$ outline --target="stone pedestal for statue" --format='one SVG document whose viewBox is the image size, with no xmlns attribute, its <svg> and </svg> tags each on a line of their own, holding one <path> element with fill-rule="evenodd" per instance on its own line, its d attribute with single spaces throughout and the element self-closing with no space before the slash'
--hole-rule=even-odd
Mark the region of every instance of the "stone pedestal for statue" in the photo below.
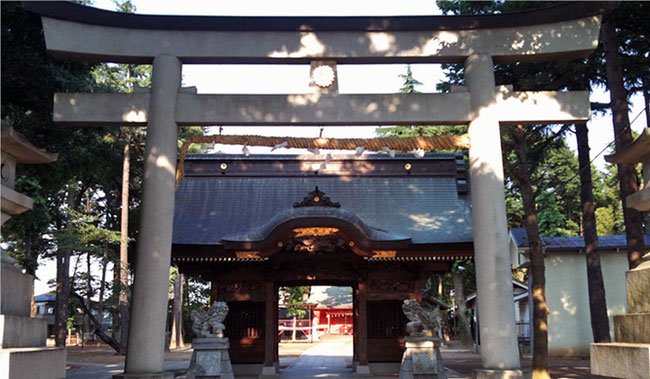
<svg viewBox="0 0 650 379">
<path fill-rule="evenodd" d="M 234 375 L 228 351 L 229 347 L 229 342 L 228 338 L 224 338 L 224 332 L 225 327 L 223 322 L 228 313 L 228 307 L 226 302 L 215 302 L 205 311 L 198 311 L 196 310 L 191 313 L 192 322 L 192 330 L 199 337 L 194 339 L 192 343 L 193 351 L 187 376 L 188 379 L 209 378 L 234 379 Z"/>
<path fill-rule="evenodd" d="M 626 378 L 650 378 L 650 252 L 644 256 L 644 261 L 636 268 L 626 272 L 626 285 L 628 313 L 624 315 L 614 316 L 615 343 L 594 343 L 590 345 L 591 373 L 596 375 Z"/>
<path fill-rule="evenodd" d="M 445 379 L 447 378 L 441 356 L 440 349 L 440 340 L 432 337 L 413 337 L 407 336 L 405 344 L 406 348 L 401 362 L 399 379 Z"/>
<path fill-rule="evenodd" d="M 218 378 L 223 379 L 234 379 L 233 371 L 228 351 L 229 347 L 229 342 L 228 338 L 209 337 L 205 338 L 195 338 L 192 343 L 193 351 L 187 376 L 188 379 Z"/>
<path fill-rule="evenodd" d="M 650 254 L 646 248 L 646 253 L 643 257 L 643 261 L 635 268 L 626 272 L 627 314 L 614 316 L 614 323 L 615 343 L 595 343 L 590 345 L 591 373 L 597 375 L 627 378 L 650 378 Z M 636 164 L 640 162 L 643 166 L 643 185 L 638 192 L 630 195 L 626 198 L 626 206 L 642 211 L 650 212 L 650 128 L 646 127 L 637 139 L 616 154 L 605 156 L 606 162 L 615 163 Z"/>
<path fill-rule="evenodd" d="M 33 276 L 23 273 L 5 257 L 2 262 L 0 273 L 0 378 L 16 379 L 29 378 L 65 378 L 66 348 L 46 348 L 47 324 L 44 319 L 30 317 Z"/>
<path fill-rule="evenodd" d="M 403 356 L 400 368 L 399 379 L 446 379 L 446 375 L 440 352 L 440 340 L 432 336 L 439 334 L 441 323 L 441 316 L 438 308 L 432 308 L 424 307 L 414 299 L 408 299 L 403 301 L 402 308 L 403 312 L 410 321 L 407 323 L 406 330 L 409 335 L 405 337 L 405 341 L 406 349 Z"/>
</svg>

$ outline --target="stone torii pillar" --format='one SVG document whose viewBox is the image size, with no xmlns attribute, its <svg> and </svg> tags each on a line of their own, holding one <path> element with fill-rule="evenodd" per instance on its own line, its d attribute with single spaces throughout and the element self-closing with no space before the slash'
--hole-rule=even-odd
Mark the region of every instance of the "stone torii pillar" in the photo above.
<svg viewBox="0 0 650 379">
<path fill-rule="evenodd" d="M 143 194 L 136 267 L 130 319 L 125 372 L 115 377 L 120 378 L 139 378 L 146 374 L 160 373 L 157 378 L 173 378 L 173 374 L 163 374 L 165 342 L 165 326 L 167 314 L 167 304 L 173 221 L 178 129 L 176 122 L 176 100 L 181 82 L 181 63 L 178 58 L 170 55 L 159 55 L 154 58 L 145 155 Z"/>
<path fill-rule="evenodd" d="M 478 310 L 481 316 L 480 329 L 482 369 L 474 371 L 473 377 L 515 377 L 521 375 L 516 334 L 508 243 L 508 237 L 504 190 L 504 177 L 500 134 L 492 56 L 485 54 L 475 54 L 468 57 L 464 64 L 465 68 L 465 78 L 470 92 L 472 120 L 469 125 L 469 133 L 471 145 L 469 152 L 469 164 L 472 200 L 474 242 L 476 269 Z"/>
</svg>

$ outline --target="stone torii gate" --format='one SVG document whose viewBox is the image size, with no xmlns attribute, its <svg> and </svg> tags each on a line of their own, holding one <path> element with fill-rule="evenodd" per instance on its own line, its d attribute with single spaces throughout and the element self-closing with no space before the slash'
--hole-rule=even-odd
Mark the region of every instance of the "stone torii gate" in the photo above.
<svg viewBox="0 0 650 379">
<path fill-rule="evenodd" d="M 511 377 L 521 375 L 512 302 L 499 124 L 561 123 L 589 120 L 589 92 L 516 92 L 495 86 L 493 63 L 525 62 L 586 57 L 597 47 L 600 23 L 599 9 L 591 3 L 576 3 L 523 13 L 468 17 L 428 16 L 382 17 L 239 17 L 161 16 L 121 14 L 66 3 L 46 2 L 23 2 L 24 8 L 41 15 L 48 52 L 61 59 L 153 64 L 152 86 L 148 93 L 118 94 L 56 94 L 53 119 L 63 125 L 148 125 L 140 232 L 125 371 L 120 377 L 136 378 L 167 377 L 163 372 L 164 338 L 173 215 L 178 126 L 190 125 L 405 125 L 468 124 L 471 143 L 469 155 L 480 326 L 482 370 L 475 371 L 477 377 Z M 338 95 L 335 84 L 324 90 L 313 83 L 307 95 L 199 95 L 181 87 L 181 64 L 312 64 L 312 70 L 325 64 L 335 72 L 337 63 L 451 63 L 464 63 L 467 89 L 443 94 Z M 367 358 L 359 357 L 358 367 L 367 369 Z"/>
</svg>

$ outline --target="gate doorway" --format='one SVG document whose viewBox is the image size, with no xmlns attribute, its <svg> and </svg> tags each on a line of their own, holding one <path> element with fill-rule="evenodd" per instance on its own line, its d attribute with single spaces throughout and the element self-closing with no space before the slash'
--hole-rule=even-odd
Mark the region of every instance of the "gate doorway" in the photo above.
<svg viewBox="0 0 650 379">
<path fill-rule="evenodd" d="M 305 283 L 301 286 L 280 284 L 278 292 L 279 303 L 278 312 L 278 333 L 279 371 L 282 376 L 295 377 L 349 376 L 353 374 L 354 350 L 355 284 L 339 282 L 335 285 Z"/>
</svg>

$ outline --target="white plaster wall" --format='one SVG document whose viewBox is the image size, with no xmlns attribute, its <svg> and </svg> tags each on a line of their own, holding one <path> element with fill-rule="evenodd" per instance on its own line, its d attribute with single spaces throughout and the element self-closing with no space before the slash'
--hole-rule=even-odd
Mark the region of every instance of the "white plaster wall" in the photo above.
<svg viewBox="0 0 650 379">
<path fill-rule="evenodd" d="M 515 267 L 517 267 L 517 263 L 516 256 L 518 250 L 515 245 L 512 236 L 512 235 L 509 231 L 509 241 L 508 248 L 509 246 L 510 263 Z"/>
<path fill-rule="evenodd" d="M 524 262 L 526 260 L 519 254 L 520 250 L 517 246 L 515 242 L 511 232 L 509 232 L 509 249 L 510 259 L 511 265 L 512 265 L 516 268 Z M 522 249 L 521 251 L 522 253 L 526 250 Z"/>
<path fill-rule="evenodd" d="M 548 318 L 549 338 L 549 354 L 555 356 L 589 356 L 589 344 L 593 342 L 590 322 L 585 253 L 569 252 L 550 252 L 546 259 L 546 292 L 548 305 L 550 313 Z M 601 251 L 601 265 L 604 279 L 611 333 L 613 338 L 613 315 L 625 314 L 626 310 L 625 273 L 627 269 L 627 259 L 625 251 Z"/>
</svg>

